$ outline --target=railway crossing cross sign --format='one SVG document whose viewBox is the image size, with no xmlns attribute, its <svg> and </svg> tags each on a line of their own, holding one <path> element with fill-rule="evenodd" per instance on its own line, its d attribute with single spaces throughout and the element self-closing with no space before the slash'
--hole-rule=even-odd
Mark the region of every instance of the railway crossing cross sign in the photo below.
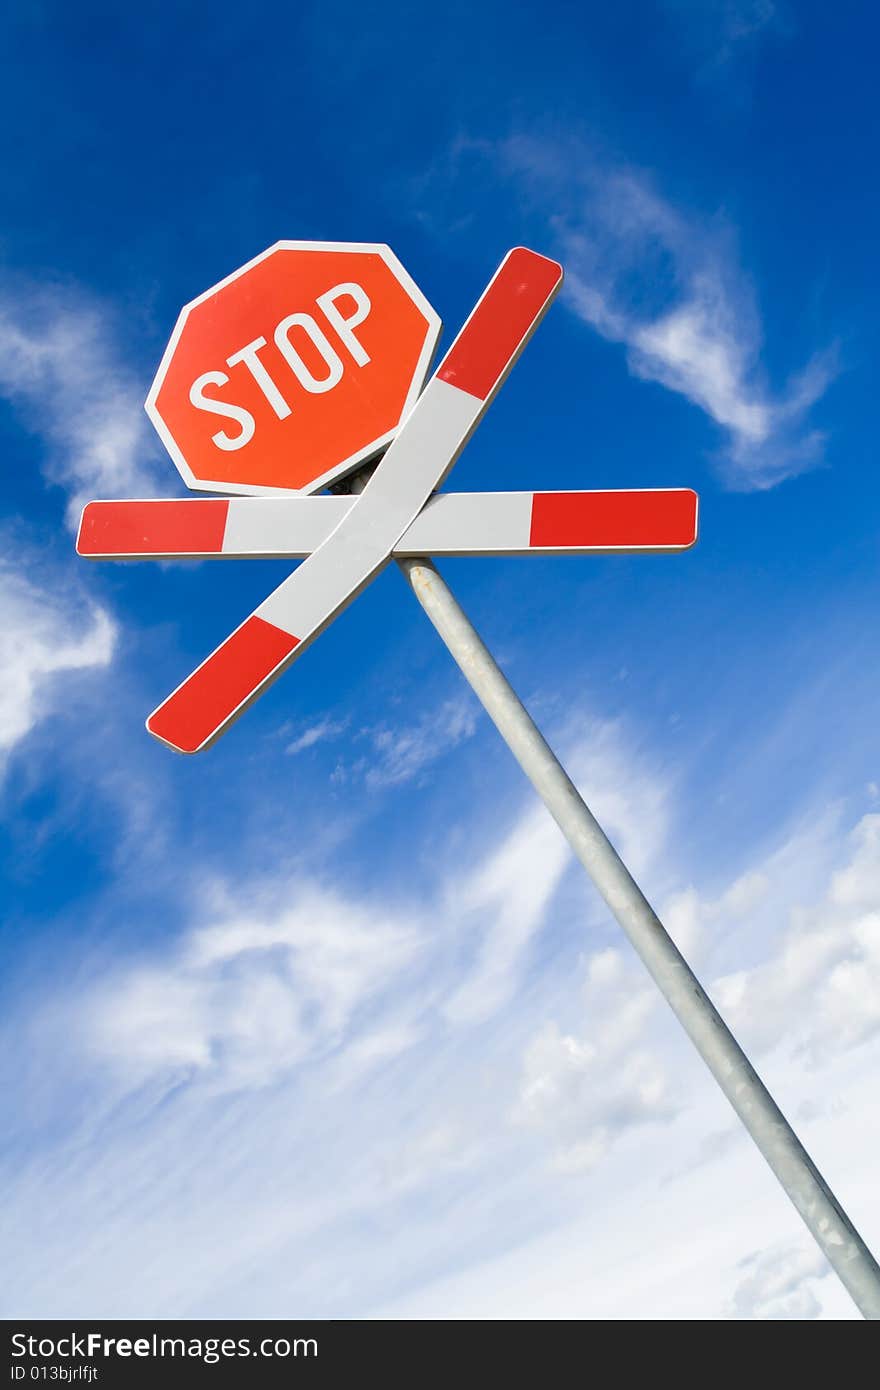
<svg viewBox="0 0 880 1390">
<path fill-rule="evenodd" d="M 864 1316 L 880 1320 L 880 1269 L 719 1013 L 434 566 L 430 555 L 685 550 L 697 540 L 697 497 L 689 488 L 593 492 L 456 494 L 438 490 L 561 285 L 561 266 L 521 246 L 508 253 L 424 390 L 440 319 L 387 246 L 281 241 L 183 310 L 147 401 L 148 412 L 189 488 L 230 495 L 196 500 L 96 501 L 85 506 L 77 539 L 78 553 L 95 559 L 277 557 L 306 558 L 146 720 L 151 733 L 177 751 L 192 753 L 208 747 L 392 559 L 396 559 L 431 621 L 807 1226 Z M 346 495 L 314 495 L 379 457 L 367 480 L 360 473 Z"/>
<path fill-rule="evenodd" d="M 183 309 L 149 395 L 146 408 L 189 487 L 244 495 L 219 499 L 88 503 L 76 539 L 79 554 L 93 558 L 306 556 L 303 563 L 147 718 L 148 731 L 177 751 L 192 753 L 208 747 L 267 685 L 285 669 L 393 557 L 429 554 L 487 554 L 686 549 L 697 540 L 697 496 L 689 489 L 589 492 L 461 494 L 436 493 L 561 285 L 562 267 L 523 247 L 509 252 L 429 382 L 421 390 L 441 325 L 437 315 L 386 246 L 281 242 Z M 355 497 L 307 495 L 341 478 L 385 449 L 362 493 Z"/>
</svg>

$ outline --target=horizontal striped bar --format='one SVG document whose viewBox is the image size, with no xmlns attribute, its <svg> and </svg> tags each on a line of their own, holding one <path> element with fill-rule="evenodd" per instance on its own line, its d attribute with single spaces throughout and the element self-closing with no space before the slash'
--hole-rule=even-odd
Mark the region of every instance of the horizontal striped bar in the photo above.
<svg viewBox="0 0 880 1390">
<path fill-rule="evenodd" d="M 395 547 L 395 555 L 519 555 L 539 553 L 642 552 L 682 551 L 693 546 L 697 539 L 698 497 L 692 489 L 659 489 L 647 490 L 577 491 L 554 493 L 528 493 L 438 494 L 432 498 Z"/>
<path fill-rule="evenodd" d="M 317 549 L 345 516 L 356 499 L 348 496 L 294 496 L 261 498 L 101 501 L 88 502 L 83 511 L 76 543 L 77 554 L 94 559 L 257 557 L 302 557 Z"/>
<path fill-rule="evenodd" d="M 697 539 L 698 497 L 691 489 L 544 492 L 540 493 L 436 493 L 394 546 L 394 555 L 472 555 L 622 551 L 676 551 L 690 548 Z M 359 501 L 352 496 L 308 496 L 211 500 L 92 502 L 85 507 L 77 544 L 79 554 L 93 558 L 301 558 L 317 550 Z"/>
</svg>

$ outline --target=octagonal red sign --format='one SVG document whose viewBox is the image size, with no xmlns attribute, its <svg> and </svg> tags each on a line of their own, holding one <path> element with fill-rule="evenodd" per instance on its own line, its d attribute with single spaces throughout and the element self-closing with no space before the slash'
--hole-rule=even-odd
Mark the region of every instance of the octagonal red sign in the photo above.
<svg viewBox="0 0 880 1390">
<path fill-rule="evenodd" d="M 145 404 L 149 415 L 188 487 L 198 490 L 258 494 L 321 489 L 384 449 L 418 394 L 428 370 L 440 329 L 440 319 L 389 248 L 378 244 L 297 242 L 281 241 L 183 308 Z"/>
</svg>

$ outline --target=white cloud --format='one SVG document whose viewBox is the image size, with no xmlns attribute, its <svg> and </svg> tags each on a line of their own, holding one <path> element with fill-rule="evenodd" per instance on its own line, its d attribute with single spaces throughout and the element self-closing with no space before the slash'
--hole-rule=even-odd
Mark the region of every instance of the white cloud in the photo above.
<svg viewBox="0 0 880 1390">
<path fill-rule="evenodd" d="M 479 710 L 473 698 L 467 693 L 446 700 L 436 707 L 425 712 L 414 722 L 396 724 L 393 728 L 383 725 L 361 727 L 352 737 L 352 743 L 368 744 L 370 750 L 346 761 L 340 758 L 331 779 L 341 784 L 354 779 L 363 781 L 368 788 L 379 789 L 417 781 L 425 769 L 472 736 L 477 726 Z"/>
<path fill-rule="evenodd" d="M 63 696 L 62 673 L 108 665 L 115 643 L 115 628 L 107 612 L 92 603 L 80 611 L 59 586 L 52 590 L 38 586 L 22 572 L 15 570 L 6 562 L 0 560 L 0 606 L 3 612 L 3 624 L 0 630 L 0 666 L 4 672 L 0 694 L 0 757 L 28 735 L 37 723 Z"/>
<path fill-rule="evenodd" d="M 630 370 L 640 378 L 657 382 L 699 406 L 727 434 L 723 470 L 731 487 L 747 489 L 767 488 L 821 461 L 824 436 L 808 424 L 809 411 L 825 391 L 835 372 L 832 354 L 817 354 L 779 390 L 770 389 L 761 366 L 762 331 L 753 285 L 737 265 L 729 236 L 718 226 L 704 225 L 679 215 L 652 190 L 646 178 L 636 172 L 595 170 L 584 182 L 581 205 L 559 219 L 557 230 L 568 277 L 568 302 L 575 312 L 605 337 L 626 346 Z M 536 154 L 528 155 L 529 167 L 535 168 Z"/>
<path fill-rule="evenodd" d="M 478 941 L 473 963 L 445 1006 L 446 1015 L 453 1020 L 475 1022 L 491 1016 L 515 989 L 528 946 L 545 921 L 548 906 L 570 860 L 570 849 L 558 828 L 542 805 L 527 810 L 486 860 L 450 889 L 448 912 L 460 925 L 470 925 Z"/>
<path fill-rule="evenodd" d="M 448 913 L 465 927 L 472 926 L 478 943 L 471 968 L 445 1006 L 449 1018 L 474 1021 L 490 1016 L 516 989 L 531 944 L 547 918 L 547 911 L 573 857 L 569 845 L 543 805 L 535 802 L 513 825 L 489 857 L 450 888 Z M 614 722 L 583 719 L 579 739 L 566 753 L 564 764 L 589 805 L 635 872 L 652 869 L 664 844 L 668 828 L 668 786 L 642 755 L 629 746 L 622 727 Z"/>
<path fill-rule="evenodd" d="M 762 324 L 753 282 L 739 265 L 734 236 L 722 217 L 681 212 L 661 196 L 646 172 L 601 158 L 584 141 L 516 135 L 497 143 L 461 138 L 431 176 L 434 181 L 456 178 L 460 169 L 476 160 L 483 180 L 488 173 L 513 183 L 530 202 L 532 212 L 549 220 L 550 242 L 567 270 L 562 302 L 606 339 L 625 347 L 629 369 L 637 378 L 658 383 L 699 407 L 718 428 L 722 441 L 716 458 L 728 486 L 739 490 L 767 489 L 821 462 L 826 437 L 808 418 L 836 373 L 834 350 L 815 351 L 780 384 L 772 384 L 762 361 Z M 746 33 L 750 24 L 745 17 L 739 27 Z M 740 22 L 731 16 L 732 34 Z"/>
<path fill-rule="evenodd" d="M 473 735 L 477 725 L 478 711 L 475 702 L 467 694 L 447 700 L 436 710 L 426 714 L 413 725 L 393 728 L 378 728 L 368 731 L 377 757 L 366 770 L 366 781 L 369 786 L 394 786 L 413 780 L 432 762 Z"/>
<path fill-rule="evenodd" d="M 546 1171 L 545 1182 L 559 1192 L 558 1223 L 481 1261 L 467 1261 L 434 1283 L 412 1287 L 381 1307 L 381 1315 L 391 1318 L 478 1319 L 702 1320 L 802 1318 L 858 1320 L 859 1313 L 810 1241 L 777 1185 L 745 1138 L 670 1184 L 659 1184 L 656 1175 L 671 1155 L 692 1152 L 716 1105 L 694 1068 L 682 1067 L 690 1102 L 672 1121 L 636 1127 L 608 1158 L 585 1172 Z M 874 1164 L 871 1146 L 879 1132 L 875 1056 L 856 1078 L 829 1072 L 825 1084 L 846 1092 L 852 1109 L 866 1117 L 864 1129 L 851 1112 L 805 1125 L 807 1141 L 821 1151 L 829 1175 L 845 1187 L 844 1196 L 862 1216 L 865 1235 L 877 1237 Z M 794 1075 L 788 1071 L 779 1081 L 798 1090 Z"/>
<path fill-rule="evenodd" d="M 670 805 L 674 784 L 668 772 L 659 767 L 622 722 L 610 720 L 589 720 L 582 715 L 579 721 L 580 736 L 564 757 L 565 765 L 588 804 L 635 875 L 650 874 L 654 882 L 657 878 L 658 861 L 666 847 L 671 821 Z"/>
<path fill-rule="evenodd" d="M 731 1313 L 735 1318 L 766 1320 L 814 1320 L 821 1315 L 821 1304 L 816 1291 L 816 1283 L 830 1274 L 829 1267 L 816 1247 L 802 1243 L 797 1245 L 773 1249 L 753 1256 L 744 1262 L 744 1273 L 733 1295 Z"/>
<path fill-rule="evenodd" d="M 705 900 L 692 886 L 671 895 L 663 910 L 663 921 L 680 950 L 693 962 L 699 959 L 705 954 L 707 930 L 711 928 L 718 931 L 750 919 L 758 905 L 769 895 L 770 880 L 765 870 L 750 870 L 725 889 L 717 901 Z"/>
<path fill-rule="evenodd" d="M 122 336 L 110 311 L 95 298 L 70 287 L 9 283 L 0 286 L 0 393 L 15 406 L 28 428 L 47 443 L 46 477 L 70 493 L 68 516 L 74 525 L 83 502 L 93 497 L 152 496 L 157 486 L 155 463 L 161 452 L 143 412 L 144 385 L 128 366 Z"/>
<path fill-rule="evenodd" d="M 267 888 L 216 892 L 210 924 L 195 926 L 168 960 L 143 964 L 109 980 L 87 1009 L 97 1050 L 138 1076 L 188 1075 L 221 1087 L 256 1084 L 318 1052 L 334 1038 L 366 1058 L 374 1049 L 372 1034 L 346 1031 L 358 1003 L 383 979 L 394 980 L 402 969 L 422 960 L 425 972 L 411 987 L 416 1014 L 431 1004 L 452 1027 L 466 1027 L 496 1015 L 516 993 L 532 944 L 547 922 L 550 905 L 572 858 L 566 841 L 545 808 L 524 793 L 524 808 L 467 870 L 442 884 L 431 911 L 446 927 L 460 954 L 453 971 L 436 950 L 432 960 L 414 909 L 383 915 L 316 883 L 287 887 L 277 900 Z M 666 839 L 668 790 L 640 757 L 629 750 L 619 724 L 583 721 L 588 730 L 566 761 L 628 858 L 642 868 L 657 859 Z M 410 1008 L 385 1019 L 375 1051 L 384 1055 L 390 1037 L 412 1039 Z M 446 722 L 447 731 L 470 727 L 471 712 L 449 702 L 424 727 Z"/>
<path fill-rule="evenodd" d="M 608 947 L 610 926 L 580 874 L 565 879 L 565 861 L 524 790 L 519 811 L 502 831 L 494 826 L 470 869 L 413 907 L 359 901 L 357 892 L 296 876 L 268 887 L 242 882 L 219 892 L 192 882 L 193 922 L 175 944 L 98 964 L 80 961 L 75 990 L 27 1009 L 29 1074 L 10 1088 L 13 1122 L 52 1132 L 3 1179 L 19 1276 L 6 1315 L 37 1306 L 43 1315 L 244 1316 L 321 1316 L 690 1317 L 851 1315 L 837 1284 L 794 1252 L 798 1222 L 626 946 Z M 623 848 L 655 881 L 668 864 L 679 918 L 717 978 L 726 952 L 753 970 L 776 968 L 784 953 L 777 928 L 802 893 L 856 919 L 875 910 L 874 827 L 866 822 L 847 847 L 833 819 L 809 818 L 813 827 L 711 894 L 683 887 L 669 853 L 673 789 L 616 725 L 591 725 L 573 763 Z M 790 1046 L 792 1021 L 809 1003 L 806 994 L 779 1013 L 772 1082 L 787 1110 L 797 1112 L 842 1198 L 870 1216 L 880 1119 L 868 1040 L 818 1056 L 826 1107 L 807 1109 L 819 1089 Z"/>
<path fill-rule="evenodd" d="M 607 949 L 590 958 L 584 1000 L 589 1035 L 578 1037 L 562 1033 L 554 1021 L 543 1025 L 525 1051 L 519 1097 L 514 1117 L 520 1122 L 547 1133 L 553 1146 L 552 1166 L 566 1172 L 588 1171 L 603 1157 L 611 1145 L 632 1127 L 671 1120 L 679 1106 L 672 1096 L 666 1067 L 646 1041 L 646 1020 L 656 1005 L 656 995 L 640 972 L 634 971 L 617 950 Z"/>
<path fill-rule="evenodd" d="M 285 754 L 294 755 L 307 750 L 322 742 L 334 740 L 347 730 L 350 722 L 348 718 L 337 720 L 326 718 L 302 730 L 285 748 Z"/>
<path fill-rule="evenodd" d="M 847 839 L 843 861 L 831 875 L 824 896 L 815 902 L 797 902 L 789 909 L 787 930 L 774 943 L 774 954 L 749 969 L 738 970 L 717 980 L 712 990 L 720 1007 L 757 1047 L 770 1050 L 783 1037 L 816 1065 L 829 1055 L 860 1045 L 880 1031 L 880 814 L 864 815 Z"/>
<path fill-rule="evenodd" d="M 750 1055 L 775 1053 L 777 1077 L 780 1055 L 799 1068 L 795 1085 L 815 1094 L 816 1085 L 803 1061 L 816 1070 L 838 1065 L 844 1074 L 872 1075 L 871 1059 L 863 1049 L 880 1035 L 880 814 L 865 815 L 846 838 L 840 834 L 840 807 L 821 815 L 810 814 L 782 845 L 710 899 L 691 888 L 671 894 L 661 917 L 691 961 L 705 960 L 708 969 L 736 943 L 738 956 L 758 955 L 755 964 L 710 981 L 710 992 Z M 607 948 L 588 958 L 582 1025 L 565 1029 L 553 1018 L 543 1021 L 524 1050 L 519 1095 L 513 1119 L 543 1136 L 551 1168 L 560 1173 L 590 1172 L 634 1130 L 675 1121 L 686 1104 L 669 1038 L 664 1038 L 660 998 L 631 954 Z M 728 1315 L 773 1318 L 819 1316 L 823 1305 L 815 1286 L 829 1271 L 819 1253 L 802 1244 L 795 1248 L 749 1254 L 731 1301 Z M 728 1161 L 744 1138 L 731 1124 L 701 1138 L 696 1156 L 682 1166 L 682 1173 Z M 797 1113 L 801 1127 L 826 1114 L 807 1098 Z M 838 1089 L 826 1079 L 821 1092 L 832 1098 L 828 1117 L 841 1113 Z M 862 1049 L 861 1065 L 847 1061 L 854 1049 Z"/>
<path fill-rule="evenodd" d="M 460 876 L 451 874 L 429 910 L 401 908 L 384 914 L 317 883 L 209 891 L 210 912 L 165 959 L 149 959 L 112 974 L 88 998 L 83 1018 L 95 1055 L 113 1067 L 126 1087 L 203 1085 L 213 1092 L 268 1085 L 333 1055 L 334 1084 L 412 1048 L 423 1034 L 427 1017 L 444 1032 L 462 1030 L 498 1015 L 517 993 L 533 943 L 547 923 L 550 905 L 572 858 L 565 840 L 546 810 L 529 798 L 511 826 Z M 595 721 L 568 762 L 620 844 L 643 866 L 657 857 L 665 842 L 667 788 L 627 746 L 621 726 Z M 629 1002 L 615 998 L 602 1041 L 625 1066 L 604 1090 L 609 1144 L 615 1136 L 612 1114 L 645 1102 L 653 1084 L 646 1059 L 631 1045 L 627 1029 L 641 1014 L 644 1002 L 643 981 L 625 981 Z M 610 956 L 591 967 L 599 994 L 614 995 Z M 405 973 L 407 982 L 403 998 L 392 998 Z M 595 1065 L 604 1072 L 609 1058 L 604 1050 Z M 428 932 L 427 916 L 444 925 Z M 587 1010 L 595 1012 L 589 984 Z M 205 890 L 194 896 L 203 905 Z"/>
<path fill-rule="evenodd" d="M 250 906 L 228 901 L 217 906 L 215 920 L 193 930 L 169 958 L 132 967 L 107 981 L 89 1001 L 83 1023 L 96 1051 L 133 1084 L 151 1078 L 175 1085 L 183 1079 L 202 1080 L 218 1091 L 266 1086 L 310 1058 L 325 1054 L 344 1041 L 350 1044 L 354 1016 L 414 959 L 420 940 L 414 927 L 306 883 L 291 891 L 292 901 L 285 906 L 249 892 Z M 360 1038 L 358 1046 L 380 1057 L 388 1054 L 389 1031 L 385 1026 L 381 1047 Z M 399 1030 L 395 1040 L 402 1044 L 407 1036 Z"/>
</svg>

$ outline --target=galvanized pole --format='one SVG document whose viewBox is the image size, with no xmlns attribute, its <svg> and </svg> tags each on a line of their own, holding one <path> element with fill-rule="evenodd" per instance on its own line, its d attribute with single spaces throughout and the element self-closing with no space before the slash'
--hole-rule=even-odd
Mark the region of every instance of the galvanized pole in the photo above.
<svg viewBox="0 0 880 1390">
<path fill-rule="evenodd" d="M 880 1268 L 638 886 L 430 559 L 406 558 L 397 560 L 421 605 L 485 709 L 557 823 L 810 1231 L 865 1318 L 880 1319 Z"/>
</svg>

